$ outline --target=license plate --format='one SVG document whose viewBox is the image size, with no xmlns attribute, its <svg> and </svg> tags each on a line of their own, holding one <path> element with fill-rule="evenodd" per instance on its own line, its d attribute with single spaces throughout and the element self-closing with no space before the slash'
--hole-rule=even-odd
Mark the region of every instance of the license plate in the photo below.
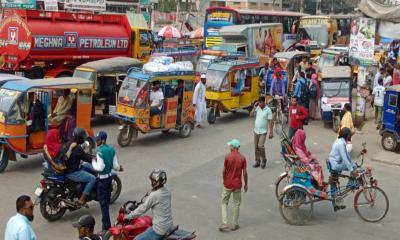
<svg viewBox="0 0 400 240">
<path fill-rule="evenodd" d="M 43 192 L 43 188 L 39 187 L 37 187 L 34 193 L 36 196 L 40 197 Z"/>
</svg>

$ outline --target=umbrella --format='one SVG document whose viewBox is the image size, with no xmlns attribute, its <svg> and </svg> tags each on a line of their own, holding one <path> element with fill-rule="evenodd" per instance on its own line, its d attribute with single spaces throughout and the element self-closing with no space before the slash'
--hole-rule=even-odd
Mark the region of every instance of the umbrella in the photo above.
<svg viewBox="0 0 400 240">
<path fill-rule="evenodd" d="M 204 34 L 204 28 L 200 27 L 202 28 L 199 28 L 191 32 L 190 33 L 190 38 L 203 38 Z"/>
<path fill-rule="evenodd" d="M 170 25 L 164 27 L 158 32 L 158 36 L 168 38 L 181 38 L 183 36 L 181 32 L 176 28 Z"/>
</svg>

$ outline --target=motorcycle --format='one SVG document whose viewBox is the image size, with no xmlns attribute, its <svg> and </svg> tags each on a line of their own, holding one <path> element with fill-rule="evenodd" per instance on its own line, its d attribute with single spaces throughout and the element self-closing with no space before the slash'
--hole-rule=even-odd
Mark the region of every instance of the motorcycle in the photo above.
<svg viewBox="0 0 400 240">
<path fill-rule="evenodd" d="M 132 201 L 127 202 L 120 208 L 115 225 L 113 226 L 104 234 L 103 239 L 106 240 L 116 239 L 133 240 L 137 236 L 144 232 L 150 227 L 152 227 L 152 218 L 149 216 L 143 216 L 131 219 L 132 220 L 124 220 L 125 215 L 128 214 L 142 204 L 144 200 L 148 195 L 148 192 L 141 200 L 140 202 Z M 179 229 L 177 225 L 162 239 L 167 240 L 191 240 L 196 238 L 195 231 L 191 232 Z"/>
<path fill-rule="evenodd" d="M 40 181 L 40 186 L 36 187 L 35 194 L 37 197 L 35 203 L 40 204 L 40 211 L 42 216 L 49 221 L 55 221 L 60 219 L 64 215 L 67 210 L 74 211 L 79 209 L 82 207 L 77 202 L 83 191 L 85 184 L 71 181 L 65 175 L 59 174 L 61 175 L 54 174 L 42 173 L 44 178 Z M 122 186 L 121 180 L 115 172 L 112 172 L 112 190 L 110 204 L 114 203 L 118 198 L 121 192 Z M 86 200 L 88 201 L 98 201 L 97 196 L 96 187 L 98 179 L 97 179 L 91 193 Z M 82 163 L 81 169 L 96 176 L 97 173 L 90 167 Z"/>
</svg>

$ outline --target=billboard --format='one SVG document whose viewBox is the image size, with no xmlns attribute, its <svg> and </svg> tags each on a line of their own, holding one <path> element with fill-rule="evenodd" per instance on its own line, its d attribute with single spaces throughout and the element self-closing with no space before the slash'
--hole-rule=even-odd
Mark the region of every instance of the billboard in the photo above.
<svg viewBox="0 0 400 240">
<path fill-rule="evenodd" d="M 4 8 L 16 8 L 31 9 L 35 9 L 36 7 L 36 0 L 2 0 L 1 3 Z"/>
<path fill-rule="evenodd" d="M 372 65 L 374 59 L 374 55 L 375 35 L 376 23 L 375 19 L 369 18 L 360 18 L 352 20 L 351 25 L 350 45 L 350 49 L 349 54 L 353 64 L 363 66 L 367 66 Z"/>
<path fill-rule="evenodd" d="M 65 0 L 64 7 L 66 9 L 73 9 L 91 11 L 106 11 L 106 0 Z"/>
<path fill-rule="evenodd" d="M 278 50 L 281 51 L 283 46 L 282 45 L 282 35 L 283 31 L 282 26 L 277 26 L 275 27 L 265 27 L 263 28 L 261 27 L 253 30 L 253 37 L 255 44 L 255 55 L 266 55 L 272 57 Z"/>
</svg>

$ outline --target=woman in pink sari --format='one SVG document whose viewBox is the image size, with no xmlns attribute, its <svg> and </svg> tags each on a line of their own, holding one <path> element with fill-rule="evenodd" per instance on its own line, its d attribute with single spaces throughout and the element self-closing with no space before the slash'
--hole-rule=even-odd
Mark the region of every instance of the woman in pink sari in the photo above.
<svg viewBox="0 0 400 240">
<path fill-rule="evenodd" d="M 292 146 L 295 151 L 297 155 L 304 164 L 308 165 L 311 169 L 311 174 L 318 185 L 321 189 L 324 186 L 324 182 L 323 169 L 319 161 L 315 155 L 308 151 L 307 147 L 305 145 L 306 135 L 304 130 L 302 129 L 298 129 L 295 134 L 292 140 Z"/>
</svg>

